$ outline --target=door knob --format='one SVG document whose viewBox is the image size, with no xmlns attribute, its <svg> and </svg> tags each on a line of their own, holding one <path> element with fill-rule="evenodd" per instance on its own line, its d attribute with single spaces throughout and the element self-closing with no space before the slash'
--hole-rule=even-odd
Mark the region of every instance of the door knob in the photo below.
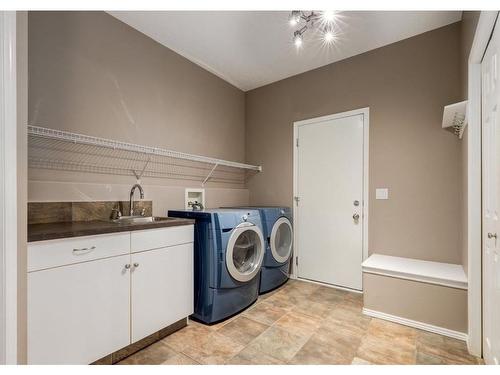
<svg viewBox="0 0 500 375">
<path fill-rule="evenodd" d="M 359 216 L 360 218 L 359 214 L 355 213 L 353 216 L 354 221 L 355 220 L 359 220 Z"/>
<path fill-rule="evenodd" d="M 130 269 L 131 265 L 129 264 L 127 264 L 123 267 L 125 267 L 125 269 Z"/>
<path fill-rule="evenodd" d="M 139 267 L 139 263 L 135 263 L 132 265 L 136 268 Z"/>
<path fill-rule="evenodd" d="M 497 239 L 497 233 L 488 233 L 487 236 L 489 239 L 493 238 Z"/>
</svg>

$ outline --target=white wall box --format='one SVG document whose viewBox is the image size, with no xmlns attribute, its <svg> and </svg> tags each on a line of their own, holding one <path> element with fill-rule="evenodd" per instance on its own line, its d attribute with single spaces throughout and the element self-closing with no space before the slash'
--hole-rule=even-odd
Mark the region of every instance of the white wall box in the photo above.
<svg viewBox="0 0 500 375">
<path fill-rule="evenodd" d="M 196 202 L 201 203 L 204 208 L 205 206 L 205 190 L 203 189 L 191 188 L 186 188 L 185 191 L 185 209 L 193 209 L 192 204 Z"/>
<path fill-rule="evenodd" d="M 174 227 L 30 243 L 28 255 L 28 364 L 89 364 L 189 316 L 193 311 L 193 225 Z M 86 248 L 81 255 L 74 255 L 74 249 Z M 151 240 L 142 242 L 146 237 Z"/>
</svg>

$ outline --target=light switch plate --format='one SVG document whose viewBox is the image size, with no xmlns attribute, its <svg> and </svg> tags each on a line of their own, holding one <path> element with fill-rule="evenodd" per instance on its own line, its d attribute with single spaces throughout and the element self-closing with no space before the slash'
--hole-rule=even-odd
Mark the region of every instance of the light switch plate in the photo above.
<svg viewBox="0 0 500 375">
<path fill-rule="evenodd" d="M 385 200 L 389 199 L 388 195 L 388 188 L 377 188 L 376 191 L 376 199 L 379 200 Z"/>
</svg>

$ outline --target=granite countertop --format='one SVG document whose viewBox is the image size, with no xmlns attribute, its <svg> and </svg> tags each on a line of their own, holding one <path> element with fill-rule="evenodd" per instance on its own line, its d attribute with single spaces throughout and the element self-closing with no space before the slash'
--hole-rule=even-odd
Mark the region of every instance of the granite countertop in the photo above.
<svg viewBox="0 0 500 375">
<path fill-rule="evenodd" d="M 195 220 L 178 218 L 169 218 L 165 220 L 147 223 L 114 223 L 110 221 L 104 221 L 100 220 L 88 221 L 58 222 L 53 223 L 33 224 L 28 225 L 28 242 L 32 242 L 57 239 L 85 236 L 122 232 L 151 229 L 159 228 L 194 224 Z"/>
</svg>

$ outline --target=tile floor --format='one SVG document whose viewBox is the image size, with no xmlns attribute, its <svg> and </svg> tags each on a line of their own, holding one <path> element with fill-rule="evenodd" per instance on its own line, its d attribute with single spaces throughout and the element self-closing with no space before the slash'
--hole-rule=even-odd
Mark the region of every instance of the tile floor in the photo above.
<svg viewBox="0 0 500 375">
<path fill-rule="evenodd" d="M 480 364 L 479 360 L 468 353 L 464 342 L 366 316 L 361 313 L 362 295 L 343 291 L 296 280 L 292 280 L 276 291 L 261 296 L 257 302 L 247 310 L 228 320 L 212 326 L 208 326 L 192 321 L 184 328 L 125 359 L 120 364 L 263 364 Z"/>
</svg>

